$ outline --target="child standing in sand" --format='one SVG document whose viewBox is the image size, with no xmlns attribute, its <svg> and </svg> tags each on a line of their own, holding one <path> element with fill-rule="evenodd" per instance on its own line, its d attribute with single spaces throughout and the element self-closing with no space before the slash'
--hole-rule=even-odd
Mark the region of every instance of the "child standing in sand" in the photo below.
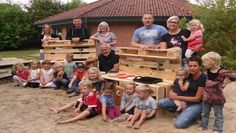
<svg viewBox="0 0 236 133">
<path fill-rule="evenodd" d="M 29 76 L 27 82 L 28 82 L 26 86 L 26 87 L 35 88 L 39 87 L 40 72 L 40 62 L 37 60 L 36 60 L 32 62 L 31 67 L 29 72 Z"/>
<path fill-rule="evenodd" d="M 43 88 L 47 88 L 47 87 L 51 88 L 55 87 L 55 84 L 53 82 L 54 77 L 53 75 L 54 71 L 52 67 L 51 69 L 51 62 L 48 60 L 44 60 L 42 63 L 42 67 L 40 71 L 40 87 Z"/>
<path fill-rule="evenodd" d="M 154 117 L 156 112 L 157 107 L 156 105 L 156 101 L 152 98 L 151 93 L 153 92 L 149 86 L 145 84 L 142 84 L 136 87 L 136 91 L 138 98 L 138 99 L 135 105 L 136 106 L 134 112 L 134 114 L 130 122 L 129 123 L 128 127 L 136 129 L 139 129 L 146 119 Z"/>
<path fill-rule="evenodd" d="M 188 94 L 187 93 L 187 91 L 189 86 L 189 82 L 187 78 L 188 76 L 188 71 L 184 68 L 179 68 L 178 70 L 177 68 L 176 74 L 176 78 L 174 82 L 173 89 L 174 92 L 180 96 Z M 184 109 L 185 109 L 186 105 L 186 102 L 178 100 L 174 100 L 175 105 L 176 103 L 177 109 L 176 111 L 180 111 Z"/>
<path fill-rule="evenodd" d="M 112 82 L 105 82 L 102 88 L 103 93 L 102 94 L 100 97 L 100 101 L 102 104 L 102 118 L 104 121 L 108 121 L 106 113 L 107 114 L 108 112 L 108 117 L 112 120 L 121 115 L 119 108 L 114 105 L 114 97 L 116 88 L 114 83 Z"/>
<path fill-rule="evenodd" d="M 221 57 L 218 53 L 214 52 L 208 52 L 208 53 L 202 56 L 203 65 L 207 70 L 207 75 L 206 86 L 203 95 L 203 103 L 202 120 L 200 125 L 200 129 L 202 130 L 206 130 L 208 125 L 209 117 L 211 109 L 212 107 L 214 110 L 215 121 L 214 126 L 213 133 L 221 133 L 223 130 L 223 107 L 225 102 L 225 98 L 223 94 L 223 90 L 226 85 L 224 82 L 225 78 L 227 78 L 235 80 L 236 78 L 236 73 L 233 73 L 228 71 L 221 67 L 220 68 L 221 62 Z"/>
<path fill-rule="evenodd" d="M 188 48 L 185 53 L 185 57 L 188 58 L 190 58 L 194 52 L 196 52 L 200 50 L 204 50 L 203 45 L 203 35 L 204 29 L 202 24 L 199 20 L 193 19 L 195 20 L 191 20 L 188 25 L 188 29 L 192 30 L 191 31 L 190 37 L 188 38 L 187 38 L 183 36 L 180 37 L 183 39 L 183 40 L 188 42 Z"/>
<path fill-rule="evenodd" d="M 25 66 L 21 63 L 15 63 L 17 64 L 13 65 L 13 70 L 15 73 L 15 75 L 13 77 L 14 83 L 15 81 L 15 86 L 22 86 L 22 87 L 26 85 L 27 84 L 27 80 L 29 75 L 29 70 L 26 68 L 23 67 Z"/>
<path fill-rule="evenodd" d="M 57 121 L 57 124 L 62 124 L 74 122 L 78 120 L 81 120 L 87 118 L 91 118 L 97 116 L 101 111 L 101 104 L 95 92 L 93 92 L 92 88 L 92 84 L 90 81 L 86 80 L 82 80 L 79 84 L 81 91 L 82 95 L 82 99 L 80 102 L 79 99 L 76 101 L 74 101 L 60 108 L 50 108 L 48 109 L 54 113 L 58 113 L 65 110 L 73 107 L 74 109 L 75 107 L 75 111 L 71 118 L 65 120 L 61 120 Z"/>
</svg>

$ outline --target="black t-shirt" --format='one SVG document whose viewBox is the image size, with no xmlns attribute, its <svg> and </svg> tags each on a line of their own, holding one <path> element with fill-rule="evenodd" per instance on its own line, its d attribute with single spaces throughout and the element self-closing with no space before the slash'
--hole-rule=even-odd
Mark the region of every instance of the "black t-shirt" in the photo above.
<svg viewBox="0 0 236 133">
<path fill-rule="evenodd" d="M 205 85 L 207 77 L 206 75 L 202 73 L 200 77 L 196 80 L 194 80 L 192 75 L 190 74 L 188 78 L 189 84 L 190 82 L 189 87 L 186 93 L 190 96 L 195 96 L 197 92 L 199 87 L 205 87 Z"/>
<path fill-rule="evenodd" d="M 170 35 L 169 33 L 164 34 L 161 40 L 161 42 L 166 42 L 167 44 L 167 48 L 178 47 L 180 47 L 182 50 L 182 58 L 185 58 L 185 53 L 187 49 L 187 42 L 183 41 L 181 37 L 181 36 L 185 36 L 187 38 L 190 36 L 191 32 L 189 30 L 185 29 L 181 29 L 179 33 L 174 35 Z"/>
<path fill-rule="evenodd" d="M 182 91 L 180 87 L 178 81 L 180 80 L 176 79 L 174 82 L 173 87 L 173 92 L 174 92 L 180 96 L 189 96 L 192 94 L 187 94 L 190 92 L 186 91 Z M 186 83 L 184 82 L 189 82 L 188 79 L 186 79 L 182 82 Z"/>
<path fill-rule="evenodd" d="M 119 62 L 119 56 L 115 54 L 115 51 L 111 50 L 111 53 L 107 56 L 103 56 L 105 55 L 101 54 L 98 56 L 99 64 L 99 70 L 102 71 L 108 72 L 109 71 L 113 68 L 114 64 L 120 63 Z"/>
<path fill-rule="evenodd" d="M 73 27 L 68 30 L 67 32 L 66 39 L 68 40 L 72 40 L 73 37 L 79 37 L 81 41 L 82 40 L 85 39 L 89 39 L 90 35 L 89 30 L 85 27 L 81 27 L 78 29 L 73 26 Z"/>
<path fill-rule="evenodd" d="M 69 79 L 67 75 L 66 72 L 64 72 L 63 76 L 63 80 L 64 79 L 70 80 Z M 58 72 L 56 70 L 53 74 L 55 79 L 57 78 Z"/>
</svg>

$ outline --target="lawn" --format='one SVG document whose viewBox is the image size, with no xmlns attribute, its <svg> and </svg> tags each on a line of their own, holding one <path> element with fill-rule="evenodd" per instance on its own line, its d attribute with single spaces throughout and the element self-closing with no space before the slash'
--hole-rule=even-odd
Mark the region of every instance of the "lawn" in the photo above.
<svg viewBox="0 0 236 133">
<path fill-rule="evenodd" d="M 0 51 L 0 57 L 13 57 L 20 58 L 29 59 L 33 59 L 38 58 L 39 54 L 39 49 L 30 49 L 26 50 L 22 50 L 6 51 Z"/>
</svg>

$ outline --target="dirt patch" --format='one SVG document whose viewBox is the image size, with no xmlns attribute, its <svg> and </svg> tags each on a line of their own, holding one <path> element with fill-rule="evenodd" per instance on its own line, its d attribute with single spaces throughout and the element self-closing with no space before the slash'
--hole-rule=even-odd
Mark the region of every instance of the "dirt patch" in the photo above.
<svg viewBox="0 0 236 133">
<path fill-rule="evenodd" d="M 93 133 L 97 132 L 118 133 L 160 133 L 197 133 L 198 124 L 196 123 L 186 129 L 176 129 L 173 124 L 174 115 L 157 116 L 157 117 L 151 120 L 146 121 L 142 127 L 138 130 L 134 130 L 126 128 L 126 123 L 106 123 L 102 121 L 100 116 L 92 119 L 80 121 L 74 123 L 62 125 L 56 125 L 54 120 L 67 118 L 72 111 L 70 110 L 56 114 L 49 114 L 48 107 L 60 106 L 65 104 L 77 98 L 76 97 L 68 98 L 66 93 L 62 90 L 38 89 L 32 89 L 26 88 L 16 87 L 11 83 L 5 84 L 2 80 L 1 82 L 0 89 L 0 131 L 2 133 L 64 133 L 68 132 L 73 133 Z M 225 95 L 227 99 L 227 103 L 225 104 L 224 111 L 225 120 L 224 127 L 225 130 L 224 133 L 233 133 L 236 129 L 235 125 L 236 121 L 236 90 L 236 82 L 229 84 L 225 90 Z M 211 115 L 209 126 L 208 130 L 202 133 L 211 133 L 213 126 L 213 116 Z"/>
</svg>

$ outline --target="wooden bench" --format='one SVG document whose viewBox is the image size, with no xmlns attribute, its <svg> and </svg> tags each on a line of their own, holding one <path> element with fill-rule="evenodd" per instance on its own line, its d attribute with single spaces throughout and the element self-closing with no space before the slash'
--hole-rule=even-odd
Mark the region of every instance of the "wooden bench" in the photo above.
<svg viewBox="0 0 236 133">
<path fill-rule="evenodd" d="M 76 61 L 83 61 L 89 58 L 89 57 L 93 57 L 96 55 L 96 51 L 95 44 L 93 40 L 86 40 L 77 44 L 71 44 L 71 41 L 69 40 L 58 40 L 56 41 L 48 41 L 43 44 L 43 46 L 45 50 L 45 59 L 47 59 L 53 61 L 61 61 L 65 60 L 65 58 L 66 54 L 71 53 L 73 54 L 75 62 Z"/>
</svg>

